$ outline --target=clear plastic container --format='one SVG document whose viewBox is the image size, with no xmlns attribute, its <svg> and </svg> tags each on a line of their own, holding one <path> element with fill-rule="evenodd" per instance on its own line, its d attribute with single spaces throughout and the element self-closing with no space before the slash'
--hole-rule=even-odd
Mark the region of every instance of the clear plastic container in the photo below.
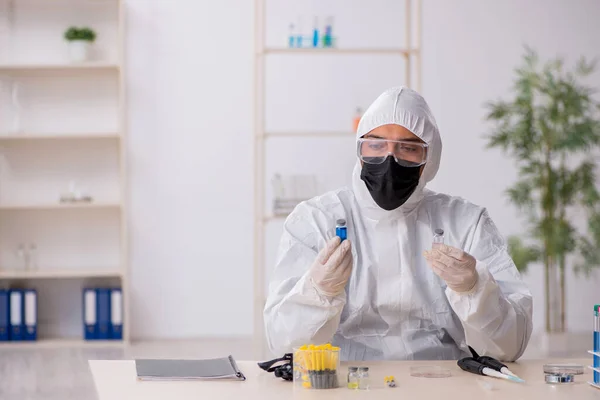
<svg viewBox="0 0 600 400">
<path fill-rule="evenodd" d="M 549 384 L 569 384 L 575 382 L 575 375 L 580 375 L 584 373 L 584 366 L 579 364 L 544 364 L 543 369 L 545 376 L 545 382 Z"/>
<path fill-rule="evenodd" d="M 328 344 L 316 346 L 309 345 L 294 349 L 293 360 L 293 375 L 294 389 L 330 389 L 339 387 L 342 380 L 339 375 L 340 371 L 339 348 Z"/>
<path fill-rule="evenodd" d="M 563 374 L 580 375 L 584 373 L 584 366 L 580 364 L 546 364 L 542 367 L 545 374 Z"/>
</svg>

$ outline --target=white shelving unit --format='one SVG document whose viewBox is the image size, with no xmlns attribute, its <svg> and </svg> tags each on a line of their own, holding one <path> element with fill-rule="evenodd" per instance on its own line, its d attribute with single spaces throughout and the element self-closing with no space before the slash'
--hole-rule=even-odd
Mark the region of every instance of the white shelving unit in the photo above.
<svg viewBox="0 0 600 400">
<path fill-rule="evenodd" d="M 94 139 L 98 139 L 121 140 L 121 135 L 117 132 L 96 133 L 92 132 L 91 133 L 79 134 L 50 133 L 42 134 L 11 134 L 0 136 L 0 143 L 9 141 L 54 140 L 76 140 L 81 139 L 85 140 Z"/>
<path fill-rule="evenodd" d="M 264 48 L 264 54 L 293 54 L 297 55 L 304 54 L 331 54 L 354 55 L 399 55 L 406 56 L 410 55 L 411 50 L 401 49 L 400 48 L 396 49 L 390 48 L 391 49 L 379 48 L 375 49 L 363 48 L 354 48 L 350 49 L 338 48 Z"/>
<path fill-rule="evenodd" d="M 92 278 L 107 278 L 114 277 L 119 278 L 123 277 L 124 271 L 122 268 L 117 269 L 105 268 L 88 268 L 82 269 L 71 268 L 67 269 L 32 270 L 19 271 L 21 270 L 0 270 L 0 279 L 9 280 L 36 279 L 69 279 Z"/>
<path fill-rule="evenodd" d="M 38 340 L 34 342 L 1 342 L 0 348 L 119 347 L 129 344 L 130 335 L 128 237 L 128 193 L 126 147 L 127 130 L 125 76 L 125 0 L 64 0 L 48 2 L 44 0 L 0 0 L 0 132 L 0 288 L 31 287 L 38 289 Z M 84 341 L 80 289 L 88 287 L 120 287 L 123 292 L 123 340 Z M 63 33 L 71 25 L 90 27 L 97 32 L 92 60 L 74 64 L 68 60 Z M 15 254 L 19 243 L 36 243 L 38 268 L 24 269 Z M 92 202 L 60 203 L 60 197 L 73 179 L 93 197 Z M 15 132 L 11 128 L 11 95 L 6 89 L 16 81 L 19 85 L 21 131 Z"/>
<path fill-rule="evenodd" d="M 51 338 L 49 339 L 43 339 L 33 342 L 0 342 L 0 349 L 47 349 L 66 348 L 70 349 L 77 348 L 119 348 L 123 347 L 124 343 L 119 341 L 104 340 L 86 341 L 77 339 L 61 338 Z"/>
<path fill-rule="evenodd" d="M 265 247 L 265 232 L 268 222 L 285 220 L 286 216 L 274 215 L 265 209 L 265 200 L 266 178 L 265 174 L 266 142 L 271 138 L 293 138 L 299 140 L 321 138 L 354 137 L 354 133 L 333 131 L 269 132 L 265 130 L 266 110 L 266 91 L 265 84 L 266 76 L 265 59 L 271 55 L 298 57 L 340 56 L 379 57 L 403 57 L 405 64 L 405 75 L 397 82 L 420 90 L 421 82 L 420 70 L 421 60 L 421 41 L 420 34 L 421 0 L 405 0 L 404 24 L 405 28 L 405 46 L 401 48 L 289 48 L 268 47 L 265 43 L 266 29 L 266 0 L 255 0 L 255 87 L 254 130 L 255 141 L 254 154 L 254 202 L 255 208 L 254 231 L 254 329 L 253 336 L 257 359 L 263 359 L 266 355 L 266 346 L 263 316 L 263 311 L 265 304 L 265 270 L 266 266 Z"/>
<path fill-rule="evenodd" d="M 53 72 L 71 73 L 75 72 L 92 71 L 113 71 L 118 72 L 120 66 L 117 64 L 98 62 L 87 62 L 82 64 L 8 64 L 0 65 L 0 72 L 20 75 L 29 74 Z"/>
</svg>

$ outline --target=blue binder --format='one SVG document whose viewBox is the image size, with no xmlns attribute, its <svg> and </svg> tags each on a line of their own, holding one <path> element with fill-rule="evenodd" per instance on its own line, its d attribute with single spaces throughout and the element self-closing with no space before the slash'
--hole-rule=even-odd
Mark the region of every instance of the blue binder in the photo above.
<svg viewBox="0 0 600 400">
<path fill-rule="evenodd" d="M 97 313 L 98 331 L 98 339 L 104 340 L 106 339 L 110 339 L 110 324 L 111 320 L 110 315 L 110 290 L 106 288 L 97 288 L 96 291 Z"/>
<path fill-rule="evenodd" d="M 111 311 L 110 315 L 111 319 L 110 329 L 111 331 L 110 338 L 114 340 L 122 340 L 123 336 L 123 312 L 122 289 L 112 289 L 110 292 L 111 297 L 110 302 L 111 307 Z"/>
<path fill-rule="evenodd" d="M 83 291 L 82 305 L 83 313 L 84 337 L 85 340 L 94 340 L 98 338 L 98 334 L 97 327 L 98 329 L 97 318 L 97 311 L 96 290 L 91 288 L 84 288 Z"/>
<path fill-rule="evenodd" d="M 37 291 L 33 289 L 27 289 L 23 291 L 24 301 L 24 340 L 31 341 L 35 341 L 37 338 Z"/>
<path fill-rule="evenodd" d="M 20 341 L 24 339 L 23 308 L 23 291 L 19 289 L 11 289 L 9 293 L 10 311 L 10 328 L 9 337 L 11 341 Z"/>
<path fill-rule="evenodd" d="M 0 341 L 9 341 L 9 326 L 10 316 L 9 293 L 7 290 L 0 290 Z"/>
</svg>

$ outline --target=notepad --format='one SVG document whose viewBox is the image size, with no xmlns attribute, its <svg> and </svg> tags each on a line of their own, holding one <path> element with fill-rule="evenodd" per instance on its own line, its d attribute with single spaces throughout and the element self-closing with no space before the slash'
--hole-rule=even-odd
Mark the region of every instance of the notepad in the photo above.
<svg viewBox="0 0 600 400">
<path fill-rule="evenodd" d="M 245 380 L 246 378 L 237 366 L 232 356 L 220 358 L 199 360 L 148 359 L 141 359 L 135 360 L 137 376 L 139 380 L 197 380 L 226 379 Z"/>
</svg>

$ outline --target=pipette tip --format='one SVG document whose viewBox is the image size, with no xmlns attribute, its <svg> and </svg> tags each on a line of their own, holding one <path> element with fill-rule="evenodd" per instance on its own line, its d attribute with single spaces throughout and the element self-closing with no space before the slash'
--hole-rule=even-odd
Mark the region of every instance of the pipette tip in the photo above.
<svg viewBox="0 0 600 400">
<path fill-rule="evenodd" d="M 491 376 L 507 380 L 511 380 L 511 381 L 519 383 L 523 383 L 525 381 L 520 378 L 513 376 L 488 368 L 484 368 L 483 373 L 485 375 Z"/>
<path fill-rule="evenodd" d="M 507 368 L 505 367 L 503 367 L 501 371 L 503 373 L 506 375 L 507 375 L 523 380 Z"/>
<path fill-rule="evenodd" d="M 512 375 L 505 375 L 507 376 L 509 380 L 519 383 L 523 383 L 526 382 L 522 379 L 516 376 Z"/>
</svg>

